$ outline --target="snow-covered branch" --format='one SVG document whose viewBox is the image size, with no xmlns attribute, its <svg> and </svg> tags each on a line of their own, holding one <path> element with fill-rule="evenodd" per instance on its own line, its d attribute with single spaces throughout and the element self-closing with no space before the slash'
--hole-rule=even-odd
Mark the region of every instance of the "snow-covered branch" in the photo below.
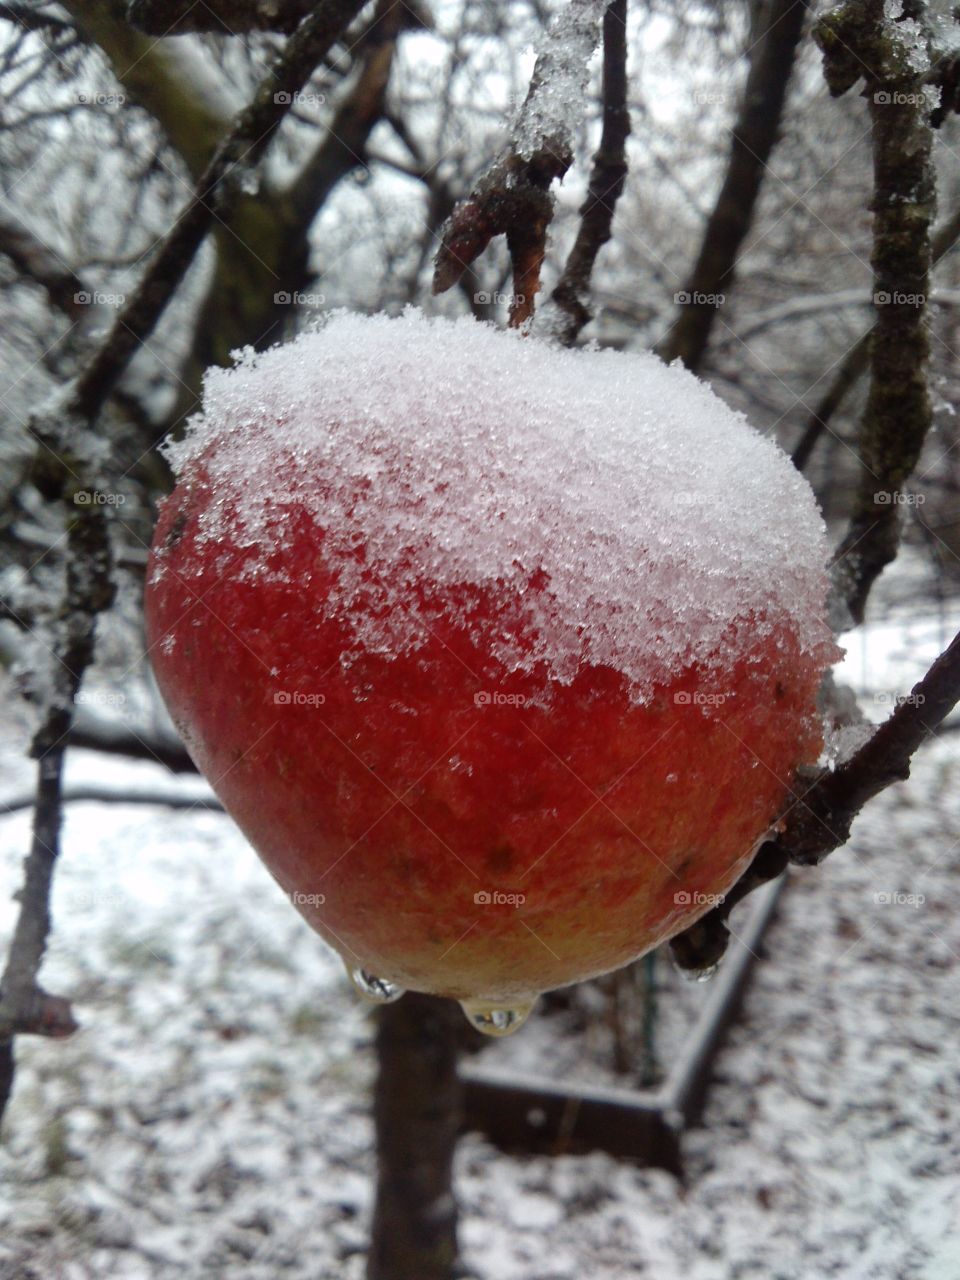
<svg viewBox="0 0 960 1280">
<path fill-rule="evenodd" d="M 585 301 L 597 256 L 601 248 L 610 238 L 615 207 L 623 191 L 627 172 L 626 143 L 630 130 L 630 117 L 627 99 L 626 0 L 613 0 L 605 13 L 603 23 L 603 122 L 600 142 L 594 157 L 586 198 L 580 210 L 580 226 L 560 279 L 552 294 L 552 306 L 545 312 L 549 329 L 570 346 L 592 317 Z"/>
<path fill-rule="evenodd" d="M 458 205 L 444 227 L 435 262 L 433 293 L 443 293 L 455 284 L 496 235 L 505 235 L 513 266 L 514 276 L 510 315 L 510 326 L 520 326 L 533 314 L 545 249 L 546 233 L 554 212 L 554 198 L 550 190 L 553 181 L 564 177 L 573 160 L 573 135 L 587 82 L 587 65 L 597 45 L 606 0 L 571 0 L 551 25 L 536 62 L 528 93 L 513 127 L 510 145 L 490 166 L 467 198 Z"/>
</svg>

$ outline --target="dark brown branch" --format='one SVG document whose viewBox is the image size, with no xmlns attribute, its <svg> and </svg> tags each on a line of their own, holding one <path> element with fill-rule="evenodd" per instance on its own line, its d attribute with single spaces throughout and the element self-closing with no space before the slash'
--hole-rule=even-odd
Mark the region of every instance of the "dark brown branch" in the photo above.
<svg viewBox="0 0 960 1280">
<path fill-rule="evenodd" d="M 174 773 L 198 773 L 196 767 L 185 748 L 178 742 L 137 733 L 122 726 L 85 718 L 79 716 L 66 737 L 69 746 L 127 758 L 147 761 L 159 764 Z"/>
<path fill-rule="evenodd" d="M 312 0 L 231 0 L 150 0 L 128 0 L 127 17 L 130 23 L 146 34 L 154 36 L 181 35 L 187 33 L 211 33 L 221 35 L 236 35 L 253 31 L 273 31 L 290 34 L 314 7 Z"/>
<path fill-rule="evenodd" d="M 573 139 L 569 123 L 551 107 L 574 91 L 577 78 L 585 86 L 587 63 L 596 45 L 604 6 L 601 0 L 568 0 L 567 9 L 555 20 L 535 64 L 530 86 L 509 147 L 491 164 L 468 197 L 457 206 L 444 227 L 435 260 L 433 292 L 438 295 L 454 285 L 495 236 L 505 235 L 515 272 L 509 324 L 517 328 L 533 315 L 548 227 L 554 212 L 553 182 L 564 177 L 573 160 Z"/>
<path fill-rule="evenodd" d="M 872 330 L 868 330 L 857 341 L 841 361 L 826 391 L 812 411 L 792 456 L 792 461 L 798 470 L 804 470 L 818 441 L 849 392 L 869 366 Z"/>
<path fill-rule="evenodd" d="M 163 807 L 175 810 L 214 812 L 225 812 L 222 803 L 213 796 L 193 797 L 160 789 L 152 790 L 123 791 L 95 785 L 63 787 L 60 798 L 61 804 L 78 802 Z M 31 807 L 35 802 L 35 796 L 16 796 L 6 800 L 0 800 L 0 816 L 5 816 Z"/>
<path fill-rule="evenodd" d="M 378 1013 L 377 1045 L 379 1069 L 374 1101 L 374 1116 L 377 1132 L 378 1180 L 366 1280 L 452 1280 L 457 1259 L 457 1211 L 452 1182 L 454 1153 L 461 1119 L 461 1086 L 456 1066 L 462 1016 L 455 1002 L 410 992 L 397 1003 L 384 1006 Z"/>
<path fill-rule="evenodd" d="M 757 887 L 781 874 L 788 865 L 814 865 L 847 842 L 854 819 L 868 801 L 895 782 L 909 778 L 911 759 L 919 747 L 933 736 L 960 700 L 960 637 L 959 633 L 910 693 L 858 751 L 832 771 L 823 771 L 792 795 L 781 833 L 763 844 L 746 874 L 727 894 L 724 902 L 670 942 L 674 957 L 681 968 L 698 971 L 711 968 L 723 956 L 729 937 L 726 921 L 733 907 Z"/>
<path fill-rule="evenodd" d="M 93 657 L 96 615 L 111 605 L 114 593 L 107 526 L 102 510 L 89 506 L 74 507 L 68 528 L 68 558 L 65 571 L 65 586 L 54 637 L 54 659 L 45 709 L 30 752 L 39 761 L 31 846 L 24 867 L 24 882 L 19 894 L 20 908 L 0 986 L 0 1075 L 12 1083 L 12 1036 L 25 1032 L 56 1036 L 66 1035 L 76 1027 L 67 1002 L 44 992 L 37 980 L 50 928 L 49 898 L 54 866 L 59 852 L 64 737 L 70 726 L 74 699 L 83 675 Z M 0 1092 L 0 1118 L 9 1096 Z"/>
<path fill-rule="evenodd" d="M 34 236 L 30 230 L 8 212 L 0 211 L 0 252 L 10 259 L 22 276 L 42 287 L 55 307 L 76 320 L 89 309 L 86 303 L 86 287 L 83 281 L 54 253 Z"/>
<path fill-rule="evenodd" d="M 732 138 L 729 162 L 717 200 L 706 227 L 698 260 L 679 297 L 685 299 L 677 319 L 661 346 L 662 356 L 669 362 L 679 357 L 687 368 L 696 371 L 702 364 L 717 314 L 716 299 L 731 291 L 739 251 L 752 224 L 769 159 L 778 138 L 786 95 L 810 0 L 773 0 L 762 7 L 765 14 L 762 32 L 752 48 L 750 69 Z"/>
<path fill-rule="evenodd" d="M 25 4 L 13 4 L 5 3 L 0 5 L 0 18 L 15 24 L 24 30 L 35 31 L 43 31 L 67 37 L 72 41 L 75 37 L 74 28 L 60 17 L 38 8 L 33 8 Z M 57 51 L 62 54 L 64 48 L 60 46 Z"/>
<path fill-rule="evenodd" d="M 834 557 L 832 570 L 834 614 L 839 619 L 846 609 L 855 624 L 861 622 L 872 583 L 897 555 L 900 535 L 900 508 L 896 500 L 916 466 L 933 416 L 926 383 L 929 352 L 927 302 L 930 292 L 931 243 L 930 230 L 935 210 L 935 172 L 932 159 L 933 137 L 922 77 L 901 41 L 896 23 L 884 17 L 884 0 L 849 0 L 819 21 L 814 34 L 824 54 L 824 72 L 833 94 L 843 93 L 862 76 L 871 116 L 874 161 L 873 254 L 875 320 L 870 339 L 870 387 L 859 434 L 860 480 L 848 529 Z"/>
<path fill-rule="evenodd" d="M 339 104 L 322 142 L 304 166 L 287 194 L 294 225 L 308 226 L 335 186 L 350 172 L 365 165 L 367 143 L 374 128 L 384 116 L 386 95 L 399 36 L 411 25 L 409 8 L 398 0 L 379 0 L 370 29 L 352 50 L 361 67 L 349 95 Z"/>
<path fill-rule="evenodd" d="M 831 383 L 809 418 L 792 457 L 795 466 L 801 471 L 805 468 L 815 446 L 848 393 L 870 365 L 870 341 L 872 330 L 867 330 L 847 353 L 837 368 Z M 960 238 L 960 207 L 934 234 L 932 241 L 932 262 L 934 266 L 955 246 Z"/>
<path fill-rule="evenodd" d="M 593 316 L 584 299 L 589 295 L 591 277 L 600 248 L 610 239 L 615 206 L 623 191 L 627 172 L 626 141 L 630 131 L 630 117 L 627 99 L 626 0 L 612 0 L 603 19 L 603 122 L 600 142 L 594 157 L 586 198 L 579 212 L 581 219 L 577 236 L 560 279 L 551 298 L 563 314 L 554 329 L 564 345 L 571 345 Z"/>
<path fill-rule="evenodd" d="M 239 35 L 253 31 L 271 31 L 290 34 L 315 7 L 315 0 L 200 0 L 128 0 L 127 15 L 131 24 L 146 34 L 156 36 L 176 35 L 188 33 L 210 33 L 222 35 Z M 431 23 L 426 8 L 412 1 L 406 7 L 405 24 L 410 27 L 429 27 Z"/>
</svg>

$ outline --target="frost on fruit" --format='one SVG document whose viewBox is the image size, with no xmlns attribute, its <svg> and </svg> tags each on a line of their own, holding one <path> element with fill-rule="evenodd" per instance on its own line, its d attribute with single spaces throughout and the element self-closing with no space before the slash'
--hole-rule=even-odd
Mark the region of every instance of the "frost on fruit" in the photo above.
<svg viewBox="0 0 960 1280">
<path fill-rule="evenodd" d="M 245 549 L 244 579 L 284 577 L 282 549 L 294 535 L 289 513 L 298 509 L 324 530 L 326 554 L 341 567 L 334 589 L 314 606 L 321 615 L 347 623 L 356 648 L 390 657 L 415 652 L 429 637 L 415 584 L 434 583 L 478 645 L 511 671 L 535 672 L 567 685 L 584 664 L 609 666 L 627 676 L 635 703 L 690 665 L 724 670 L 788 621 L 801 650 L 825 666 L 833 649 L 824 617 L 826 538 L 812 492 L 781 451 L 679 365 L 668 367 L 651 354 L 571 351 L 468 320 L 428 319 L 411 309 L 398 319 L 336 314 L 322 327 L 261 355 L 245 350 L 232 370 L 213 369 L 206 377 L 203 412 L 167 451 L 177 474 L 201 459 L 217 499 L 204 511 L 195 546 L 222 544 Z M 519 626 L 505 629 L 493 610 L 471 616 L 471 586 L 493 591 L 508 613 L 520 606 Z M 198 556 L 177 563 L 183 579 L 204 569 Z"/>
</svg>

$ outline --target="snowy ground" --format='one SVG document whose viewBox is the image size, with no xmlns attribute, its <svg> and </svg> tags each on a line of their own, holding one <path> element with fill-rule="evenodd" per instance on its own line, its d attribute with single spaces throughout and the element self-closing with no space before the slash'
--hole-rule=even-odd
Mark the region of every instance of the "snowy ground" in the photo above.
<svg viewBox="0 0 960 1280">
<path fill-rule="evenodd" d="M 68 1043 L 20 1041 L 17 1089 L 0 1155 L 0 1279 L 223 1277 L 246 1279 L 361 1277 L 373 1171 L 367 1097 L 373 1069 L 370 1014 L 349 991 L 338 962 L 304 926 L 224 816 L 77 803 L 69 809 L 55 899 L 56 935 L 44 975 L 50 989 L 73 997 L 84 1029 Z M 857 822 L 852 843 L 818 870 L 796 875 L 771 930 L 739 1023 L 721 1055 L 703 1129 L 688 1135 L 689 1184 L 606 1157 L 513 1160 L 472 1136 L 461 1144 L 457 1168 L 466 1261 L 483 1280 L 607 1280 L 636 1275 L 665 1280 L 955 1280 L 960 1271 L 960 732 L 923 749 L 910 782 L 888 792 Z M 909 688 L 956 624 L 956 616 L 925 621 L 908 608 L 895 624 L 872 627 L 853 647 L 845 669 L 874 720 Z M 569 1054 L 555 1019 L 542 1019 L 489 1056 L 547 1070 Z M 75 752 L 72 780 L 202 789 L 196 780 L 173 781 L 161 771 Z M 24 813 L 0 819 L 0 938 L 8 931 L 29 818 Z M 15 757 L 12 731 L 3 740 L 4 794 L 18 793 L 29 775 Z"/>
</svg>

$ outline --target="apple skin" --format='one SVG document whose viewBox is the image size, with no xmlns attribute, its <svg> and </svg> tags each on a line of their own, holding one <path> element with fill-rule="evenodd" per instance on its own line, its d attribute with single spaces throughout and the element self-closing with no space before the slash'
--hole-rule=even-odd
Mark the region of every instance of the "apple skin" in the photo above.
<svg viewBox="0 0 960 1280">
<path fill-rule="evenodd" d="M 298 911 L 348 962 L 409 989 L 510 1007 L 550 989 L 620 967 L 692 923 L 738 879 L 786 801 L 797 766 L 815 761 L 823 742 L 814 701 L 827 658 L 800 648 L 791 619 L 731 618 L 729 634 L 736 661 L 689 667 L 637 705 L 623 675 L 610 667 L 582 665 L 569 684 L 550 679 L 544 668 L 510 673 L 477 640 L 479 620 L 512 630 L 530 647 L 518 600 L 489 587 L 443 588 L 421 579 L 408 588 L 428 620 L 430 637 L 419 650 L 394 656 L 359 648 L 343 622 L 325 616 L 322 607 L 339 570 L 324 557 L 325 533 L 302 508 L 273 512 L 277 550 L 268 556 L 257 548 L 204 538 L 204 516 L 216 503 L 221 523 L 236 497 L 209 483 L 201 459 L 191 464 L 163 506 L 155 535 L 145 602 L 147 638 L 160 689 L 195 762 Z M 544 590 L 535 574 L 526 590 Z"/>
</svg>

